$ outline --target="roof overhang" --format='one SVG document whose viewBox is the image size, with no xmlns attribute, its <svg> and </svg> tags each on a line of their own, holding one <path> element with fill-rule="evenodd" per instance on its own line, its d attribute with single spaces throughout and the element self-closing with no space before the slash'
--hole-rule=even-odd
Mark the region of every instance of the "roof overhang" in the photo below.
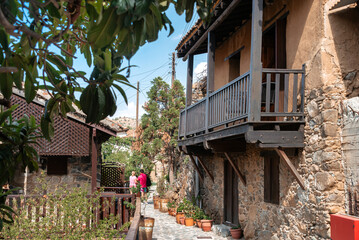
<svg viewBox="0 0 359 240">
<path fill-rule="evenodd" d="M 358 3 L 358 0 L 336 0 L 338 1 L 334 1 L 332 5 L 329 9 L 332 10 L 347 6 L 353 4 Z"/>
<path fill-rule="evenodd" d="M 177 56 L 185 61 L 190 54 L 197 55 L 195 54 L 207 53 L 207 36 L 209 31 L 214 31 L 216 38 L 216 45 L 219 45 L 240 28 L 250 19 L 252 10 L 252 0 L 222 0 L 214 7 L 211 23 L 206 26 L 205 25 L 202 20 L 198 20 L 196 24 L 192 27 L 182 39 L 176 48 L 177 52 Z"/>
</svg>

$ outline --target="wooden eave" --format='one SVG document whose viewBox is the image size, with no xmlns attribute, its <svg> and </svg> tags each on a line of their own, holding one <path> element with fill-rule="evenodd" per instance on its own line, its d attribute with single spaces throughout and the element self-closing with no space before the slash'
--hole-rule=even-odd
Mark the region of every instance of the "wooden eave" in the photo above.
<svg viewBox="0 0 359 240">
<path fill-rule="evenodd" d="M 252 1 L 250 0 L 223 0 L 218 4 L 217 4 L 213 12 L 213 16 L 211 20 L 211 23 L 206 26 L 203 24 L 202 20 L 198 20 L 197 22 L 187 33 L 180 42 L 176 48 L 178 57 L 183 58 L 190 52 L 195 55 L 207 52 L 207 41 L 202 40 L 208 36 L 204 36 L 209 28 L 214 28 L 210 31 L 214 31 L 216 36 L 216 46 L 218 46 L 241 27 L 246 23 L 251 16 L 252 6 L 251 7 Z M 195 46 L 200 39 L 202 41 L 199 46 Z M 226 9 L 235 4 L 234 9 Z M 220 24 L 215 24 L 219 21 L 220 19 Z"/>
</svg>

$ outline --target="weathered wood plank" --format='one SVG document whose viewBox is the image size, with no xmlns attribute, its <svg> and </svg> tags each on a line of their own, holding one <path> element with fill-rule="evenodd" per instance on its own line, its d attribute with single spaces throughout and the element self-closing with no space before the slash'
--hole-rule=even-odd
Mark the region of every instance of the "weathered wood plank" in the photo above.
<svg viewBox="0 0 359 240">
<path fill-rule="evenodd" d="M 202 166 L 207 174 L 208 174 L 212 181 L 213 182 L 214 182 L 214 178 L 212 174 L 210 173 L 208 169 L 205 165 L 201 158 L 198 156 L 197 157 L 197 158 L 199 162 Z"/>
<path fill-rule="evenodd" d="M 279 99 L 280 95 L 279 97 L 280 81 L 280 74 L 276 73 L 278 74 L 275 74 L 275 110 L 273 111 L 278 112 L 279 112 Z"/>
<path fill-rule="evenodd" d="M 267 73 L 266 80 L 266 98 L 265 100 L 266 112 L 270 112 L 270 101 L 271 85 L 271 73 Z"/>
<path fill-rule="evenodd" d="M 292 112 L 297 112 L 297 96 L 298 80 L 298 74 L 296 73 L 294 74 L 293 85 L 293 101 Z"/>
<path fill-rule="evenodd" d="M 252 14 L 251 37 L 250 69 L 251 87 L 249 109 L 249 116 L 248 118 L 251 122 L 260 120 L 261 104 L 261 99 L 257 96 L 261 96 L 262 66 L 261 62 L 262 40 L 262 35 L 263 13 L 263 0 L 252 0 Z"/>
<path fill-rule="evenodd" d="M 187 73 L 187 77 L 186 94 L 186 106 L 190 106 L 192 103 L 192 93 L 193 75 L 193 54 L 190 54 L 188 60 Z"/>
<path fill-rule="evenodd" d="M 246 180 L 244 175 L 242 175 L 242 174 L 238 168 L 235 164 L 230 157 L 226 151 L 225 153 L 224 153 L 227 159 L 230 163 L 232 166 L 234 170 L 238 176 L 241 182 L 242 182 L 245 187 L 246 185 Z"/>
<path fill-rule="evenodd" d="M 284 110 L 283 110 L 286 114 L 288 111 L 288 105 L 289 89 L 289 74 L 285 74 L 284 81 Z"/>
<path fill-rule="evenodd" d="M 301 177 L 288 157 L 284 151 L 280 149 L 276 148 L 275 150 L 281 159 L 289 169 L 290 171 L 293 175 L 303 190 L 305 190 L 305 187 L 303 179 Z"/>
</svg>

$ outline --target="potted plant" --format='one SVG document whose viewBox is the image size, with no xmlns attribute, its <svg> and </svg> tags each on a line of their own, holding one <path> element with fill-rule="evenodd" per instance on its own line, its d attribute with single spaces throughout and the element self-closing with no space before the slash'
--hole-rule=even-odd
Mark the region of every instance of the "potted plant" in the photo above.
<svg viewBox="0 0 359 240">
<path fill-rule="evenodd" d="M 201 220 L 202 230 L 206 232 L 209 231 L 211 231 L 211 229 L 213 221 L 209 216 L 205 215 L 203 219 Z"/>
<path fill-rule="evenodd" d="M 130 212 L 130 222 L 132 222 L 132 218 L 133 219 L 136 207 L 135 205 L 130 202 L 126 201 L 124 201 L 124 206 L 125 204 L 126 208 L 128 208 Z"/>
<path fill-rule="evenodd" d="M 177 210 L 176 217 L 176 221 L 179 225 L 180 223 L 180 219 L 181 217 L 185 217 L 184 212 L 183 214 L 184 204 L 182 201 L 181 203 L 179 203 Z"/>
<path fill-rule="evenodd" d="M 136 187 L 131 187 L 130 189 L 133 195 L 134 194 L 137 196 L 135 197 L 140 197 L 141 195 L 140 196 L 141 192 L 140 194 L 141 185 L 139 184 L 138 183 Z"/>
<path fill-rule="evenodd" d="M 167 203 L 168 210 L 168 214 L 170 215 L 174 215 L 175 209 L 175 205 L 176 207 L 175 202 L 176 201 L 171 201 Z"/>
<path fill-rule="evenodd" d="M 193 226 L 194 224 L 194 220 L 192 216 L 192 213 L 188 212 L 186 213 L 185 214 L 185 226 Z"/>
<path fill-rule="evenodd" d="M 241 229 L 241 225 L 239 224 L 236 226 L 231 228 L 230 231 L 231 235 L 233 239 L 239 239 L 241 238 L 243 234 L 243 230 Z"/>
<path fill-rule="evenodd" d="M 202 224 L 201 226 L 201 221 L 204 217 L 205 213 L 204 215 L 203 209 L 202 211 L 199 207 L 196 207 L 195 210 L 195 212 L 193 216 L 194 220 L 196 223 L 197 227 L 201 228 Z"/>
</svg>

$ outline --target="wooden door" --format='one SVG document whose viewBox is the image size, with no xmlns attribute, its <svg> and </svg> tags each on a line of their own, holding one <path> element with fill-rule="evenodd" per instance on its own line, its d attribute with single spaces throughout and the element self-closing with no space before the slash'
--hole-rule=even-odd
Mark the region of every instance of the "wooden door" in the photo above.
<svg viewBox="0 0 359 240">
<path fill-rule="evenodd" d="M 229 160 L 225 160 L 224 165 L 224 220 L 225 222 L 229 222 L 236 225 L 239 223 L 238 216 L 238 177 L 234 171 L 233 167 L 231 165 L 228 161 Z M 235 163 L 236 165 L 236 160 Z"/>
</svg>

